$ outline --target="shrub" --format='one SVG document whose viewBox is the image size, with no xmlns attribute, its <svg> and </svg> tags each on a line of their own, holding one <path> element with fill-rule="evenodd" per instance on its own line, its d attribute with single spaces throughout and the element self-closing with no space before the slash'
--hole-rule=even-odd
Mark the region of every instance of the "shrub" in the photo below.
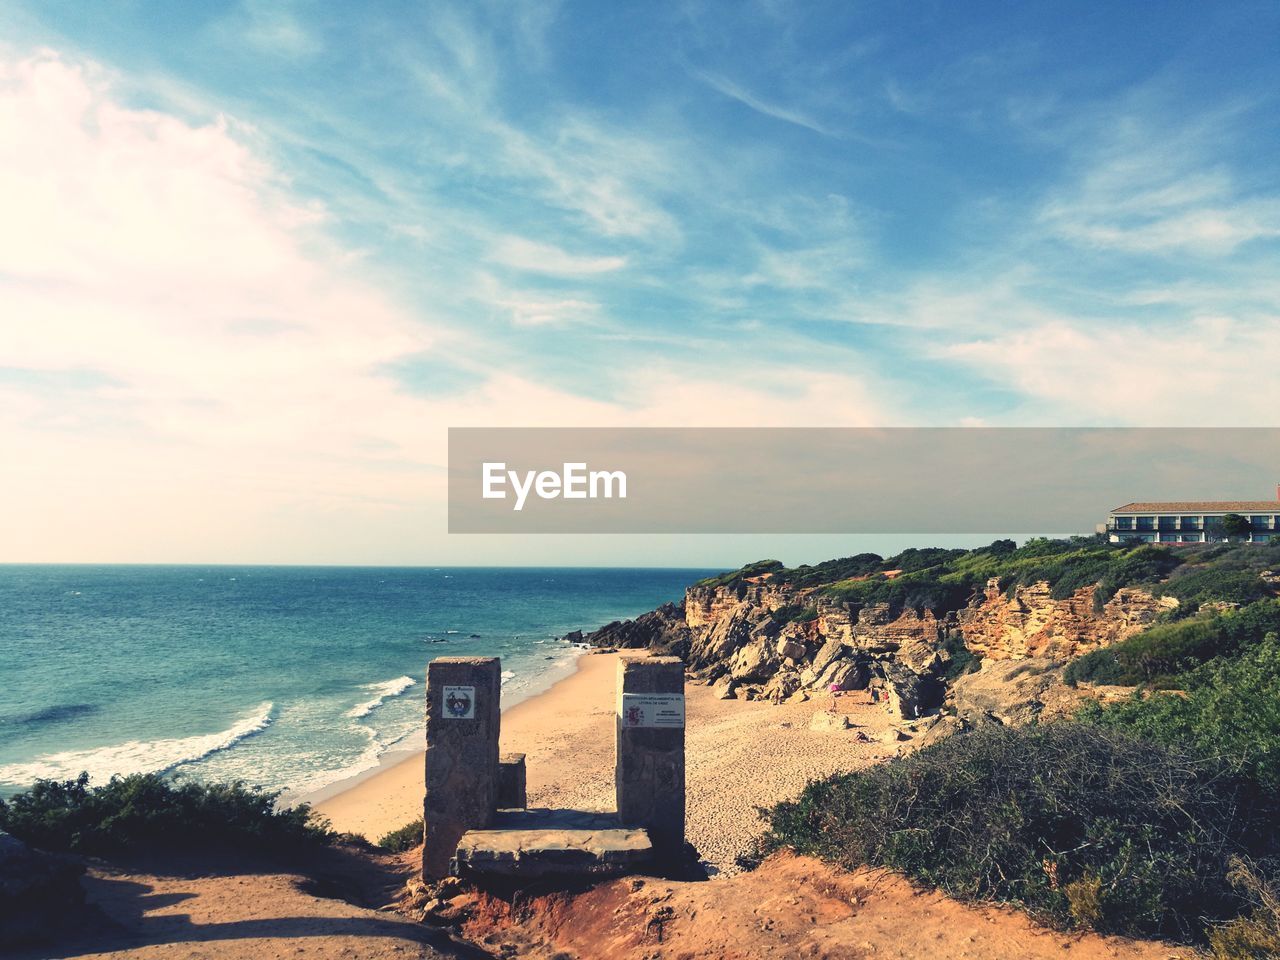
<svg viewBox="0 0 1280 960">
<path fill-rule="evenodd" d="M 961 636 L 955 632 L 948 632 L 942 643 L 942 649 L 950 655 L 950 662 L 944 674 L 944 679 L 949 683 L 968 673 L 975 672 L 980 668 L 982 659 L 980 655 L 973 653 L 967 646 Z"/>
<path fill-rule="evenodd" d="M 739 584 L 747 578 L 772 574 L 784 569 L 784 565 L 778 560 L 761 560 L 746 565 L 741 568 L 697 581 L 694 585 L 701 587 L 713 587 L 734 585 Z"/>
<path fill-rule="evenodd" d="M 1223 765 L 1113 731 L 1071 722 L 1017 729 L 990 727 L 950 738 L 879 766 L 810 784 L 796 801 L 781 803 L 766 814 L 768 825 L 759 853 L 787 846 L 851 867 L 866 864 L 895 868 L 959 897 L 1014 901 L 1047 922 L 1126 934 L 1203 940 L 1206 923 L 1237 918 L 1247 906 L 1246 898 L 1227 881 L 1232 856 L 1268 857 L 1278 852 L 1273 824 L 1280 813 L 1280 799 Z"/>
<path fill-rule="evenodd" d="M 377 845 L 392 852 L 403 852 L 423 844 L 424 826 L 424 819 L 420 818 L 386 834 L 379 840 Z"/>
<path fill-rule="evenodd" d="M 84 772 L 76 781 L 39 780 L 28 790 L 0 803 L 0 828 L 40 849 L 91 854 L 109 854 L 130 851 L 147 852 L 214 847 L 277 852 L 327 844 L 336 839 L 325 823 L 315 821 L 308 805 L 276 809 L 277 794 L 235 782 L 230 784 L 176 783 L 154 773 L 112 778 L 108 783 L 90 788 Z"/>
<path fill-rule="evenodd" d="M 1213 565 L 1189 565 L 1172 576 L 1161 592 L 1180 600 L 1180 609 L 1192 612 L 1206 602 L 1222 601 L 1243 604 L 1248 604 L 1269 596 L 1272 592 L 1259 576 L 1261 564 L 1245 566 L 1226 562 Z"/>
<path fill-rule="evenodd" d="M 1147 684 L 1166 685 L 1215 657 L 1230 657 L 1259 643 L 1268 633 L 1280 631 L 1280 601 L 1270 599 L 1257 602 L 1237 611 L 1204 614 L 1195 618 L 1156 625 L 1123 641 L 1092 652 L 1072 662 L 1064 673 L 1068 683 L 1086 682 L 1127 685 Z"/>
<path fill-rule="evenodd" d="M 826 584 L 841 580 L 868 575 L 878 571 L 884 566 L 884 560 L 876 553 L 863 553 L 854 556 L 826 561 L 813 566 L 803 565 L 793 569 L 783 571 L 775 575 L 779 579 L 793 584 L 798 587 L 805 587 Z"/>
<path fill-rule="evenodd" d="M 1251 914 L 1226 923 L 1210 932 L 1210 944 L 1215 960 L 1270 960 L 1280 955 L 1280 885 L 1270 881 L 1256 866 L 1237 858 L 1228 879 L 1248 896 L 1253 905 Z"/>
<path fill-rule="evenodd" d="M 817 607 L 812 605 L 804 606 L 797 604 L 791 604 L 786 606 L 780 607 L 771 612 L 770 617 L 775 623 L 782 625 L 793 622 L 802 623 L 809 623 L 818 617 Z"/>
<path fill-rule="evenodd" d="M 1130 701 L 1103 707 L 1093 702 L 1081 711 L 1080 718 L 1086 721 L 1129 732 L 1151 740 L 1190 747 L 1209 757 L 1225 758 L 1240 766 L 1268 789 L 1280 790 L 1280 638 L 1272 632 L 1263 641 L 1238 657 L 1213 661 L 1185 677 L 1186 695 L 1136 692 Z"/>
</svg>

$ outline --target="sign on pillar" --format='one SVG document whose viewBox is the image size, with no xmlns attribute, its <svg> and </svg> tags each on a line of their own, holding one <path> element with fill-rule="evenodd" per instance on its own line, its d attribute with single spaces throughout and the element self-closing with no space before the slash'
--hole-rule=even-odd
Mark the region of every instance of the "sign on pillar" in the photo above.
<svg viewBox="0 0 1280 960">
<path fill-rule="evenodd" d="M 672 861 L 682 855 L 685 838 L 685 745 L 684 666 L 677 657 L 632 658 L 619 659 L 615 779 L 618 816 L 623 825 L 647 829 L 657 856 Z"/>
<path fill-rule="evenodd" d="M 427 880 L 446 877 L 459 840 L 466 831 L 490 826 L 498 800 L 501 669 L 498 658 L 441 657 L 430 662 L 427 668 L 423 875 Z"/>
</svg>

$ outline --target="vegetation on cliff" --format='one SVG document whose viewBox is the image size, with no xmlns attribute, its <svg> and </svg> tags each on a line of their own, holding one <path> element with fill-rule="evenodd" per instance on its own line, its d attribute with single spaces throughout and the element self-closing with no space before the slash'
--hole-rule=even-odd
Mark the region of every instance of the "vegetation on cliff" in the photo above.
<svg viewBox="0 0 1280 960">
<path fill-rule="evenodd" d="M 200 849 L 229 849 L 250 852 L 288 852 L 329 844 L 338 838 L 323 823 L 315 821 L 307 804 L 279 810 L 276 805 L 279 794 L 236 783 L 175 782 L 155 773 L 112 778 L 108 783 L 90 787 L 87 773 L 72 781 L 39 780 L 28 790 L 0 802 L 0 829 L 40 849 L 98 855 Z"/>
<path fill-rule="evenodd" d="M 1132 546 L 1074 537 L 1068 540 L 999 541 L 979 550 L 910 550 L 884 560 L 868 554 L 769 574 L 768 581 L 815 588 L 815 595 L 859 603 L 931 609 L 938 616 L 975 601 L 993 580 L 1005 591 L 1046 582 L 1054 599 L 1070 598 L 1091 587 L 1097 615 L 1120 589 L 1135 587 L 1178 600 L 1146 629 L 1073 661 L 1065 674 L 1070 682 L 1137 686 L 1129 701 L 1083 708 L 1074 720 L 1012 728 L 992 723 L 873 768 L 811 784 L 797 800 L 769 810 L 762 853 L 785 845 L 849 866 L 868 864 L 892 867 L 962 897 L 1011 901 L 1051 924 L 1207 943 L 1218 957 L 1272 957 L 1280 936 L 1280 843 L 1273 826 L 1280 821 L 1280 598 L 1280 545 Z M 945 637 L 953 662 L 948 681 L 972 667 L 958 630 Z"/>
<path fill-rule="evenodd" d="M 1156 624 L 1132 637 L 1085 655 L 1069 664 L 1065 676 L 1069 683 L 1086 682 L 1134 686 L 1142 684 L 1160 687 L 1183 686 L 1191 672 L 1214 659 L 1235 657 L 1263 641 L 1267 634 L 1280 631 L 1280 600 L 1268 599 L 1255 602 L 1238 610 L 1207 610 L 1191 618 Z"/>
<path fill-rule="evenodd" d="M 1000 540 L 978 549 L 912 548 L 888 558 L 869 553 L 788 569 L 776 560 L 759 561 L 698 583 L 699 587 L 735 587 L 763 577 L 771 584 L 816 589 L 820 595 L 866 604 L 886 603 L 895 608 L 931 609 L 937 616 L 964 606 L 993 578 L 1005 591 L 1046 581 L 1054 599 L 1065 599 L 1081 589 L 1093 587 L 1095 602 L 1099 607 L 1124 587 L 1160 587 L 1160 593 L 1179 599 L 1182 610 L 1194 610 L 1199 604 L 1211 601 L 1249 603 L 1269 595 L 1258 573 L 1280 565 L 1280 545 L 1264 546 L 1237 544 L 1168 547 L 1109 543 L 1099 537 L 1074 537 L 1066 539 L 1032 539 L 1020 547 L 1011 540 Z"/>
<path fill-rule="evenodd" d="M 1014 901 L 1049 923 L 1120 933 L 1203 941 L 1212 925 L 1246 914 L 1253 904 L 1229 878 L 1239 858 L 1263 862 L 1280 855 L 1274 824 L 1280 816 L 1280 799 L 1230 763 L 1098 726 L 1063 723 L 1017 729 L 994 726 L 951 738 L 891 762 L 809 785 L 797 801 L 782 803 L 769 812 L 762 853 L 785 846 L 848 866 L 870 864 L 896 868 L 959 897 Z"/>
<path fill-rule="evenodd" d="M 1112 729 L 1123 730 L 1153 741 L 1192 748 L 1203 756 L 1225 760 L 1241 768 L 1265 788 L 1280 793 L 1280 634 L 1270 632 L 1259 642 L 1249 644 L 1240 655 L 1217 658 L 1180 677 L 1182 690 L 1173 692 L 1137 690 L 1130 700 L 1104 707 L 1092 701 L 1082 710 L 1081 719 Z M 1280 605 L 1275 605 L 1272 613 L 1280 620 Z"/>
</svg>

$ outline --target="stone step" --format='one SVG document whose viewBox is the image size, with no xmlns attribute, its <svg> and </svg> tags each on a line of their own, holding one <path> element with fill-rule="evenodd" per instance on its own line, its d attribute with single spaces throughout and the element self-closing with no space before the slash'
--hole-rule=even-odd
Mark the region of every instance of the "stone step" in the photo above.
<svg viewBox="0 0 1280 960">
<path fill-rule="evenodd" d="M 499 811 L 493 829 L 467 831 L 460 840 L 454 859 L 454 870 L 460 875 L 483 875 L 531 879 L 551 877 L 564 879 L 615 876 L 642 869 L 651 862 L 652 845 L 646 830 L 619 826 L 615 815 L 584 811 L 535 809 L 524 811 Z"/>
</svg>

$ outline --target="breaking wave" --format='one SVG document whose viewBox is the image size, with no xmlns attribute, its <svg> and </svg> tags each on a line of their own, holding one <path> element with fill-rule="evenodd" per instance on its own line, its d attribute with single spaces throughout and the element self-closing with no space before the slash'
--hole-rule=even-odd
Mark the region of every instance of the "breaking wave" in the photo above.
<svg viewBox="0 0 1280 960">
<path fill-rule="evenodd" d="M 403 676 L 384 682 L 365 685 L 361 688 L 376 694 L 372 698 L 354 707 L 344 715 L 349 718 L 356 719 L 365 717 L 387 700 L 400 695 L 416 684 L 416 680 L 408 676 Z"/>
<path fill-rule="evenodd" d="M 269 702 L 261 705 L 253 713 L 224 731 L 186 738 L 133 741 L 106 747 L 49 754 L 28 762 L 0 766 L 0 782 L 27 785 L 38 779 L 72 780 L 85 770 L 94 783 L 104 782 L 115 774 L 162 773 L 229 748 L 271 725 L 273 704 Z"/>
</svg>

